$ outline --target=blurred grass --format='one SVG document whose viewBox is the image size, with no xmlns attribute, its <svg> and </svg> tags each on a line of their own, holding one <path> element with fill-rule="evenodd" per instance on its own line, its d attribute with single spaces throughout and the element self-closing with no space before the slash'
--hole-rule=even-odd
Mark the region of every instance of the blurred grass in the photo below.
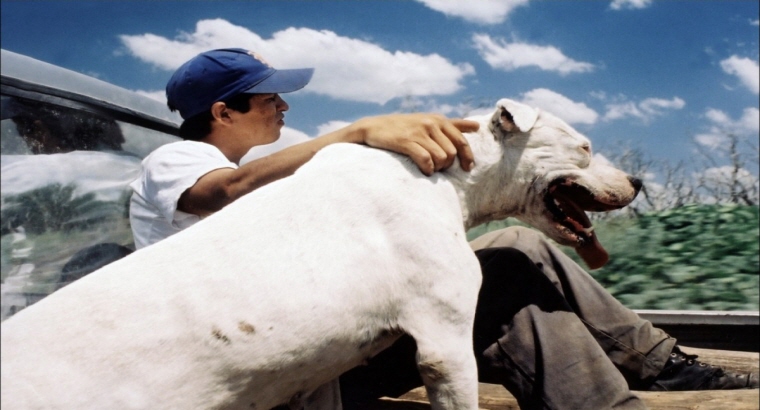
<svg viewBox="0 0 760 410">
<path fill-rule="evenodd" d="M 628 307 L 636 309 L 735 310 L 758 310 L 760 303 L 760 225 L 757 206 L 722 205 L 690 205 L 679 208 L 643 215 L 637 218 L 618 216 L 595 221 L 596 231 L 602 243 L 610 254 L 611 260 L 606 266 L 591 273 L 607 290 Z M 521 223 L 511 220 L 505 220 L 475 227 L 468 232 L 468 238 L 472 239 L 486 232 Z M 584 266 L 580 259 L 571 248 L 561 247 L 574 260 Z"/>
</svg>

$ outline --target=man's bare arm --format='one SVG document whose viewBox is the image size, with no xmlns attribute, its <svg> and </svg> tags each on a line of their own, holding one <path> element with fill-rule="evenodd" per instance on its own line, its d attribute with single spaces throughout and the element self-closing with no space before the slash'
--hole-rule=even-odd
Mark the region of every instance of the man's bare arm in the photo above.
<svg viewBox="0 0 760 410">
<path fill-rule="evenodd" d="M 451 120 L 436 114 L 393 114 L 381 116 L 364 118 L 346 127 L 247 163 L 237 169 L 224 168 L 215 170 L 203 176 L 179 198 L 178 207 L 181 211 L 203 216 L 213 213 L 242 196 L 276 180 L 292 175 L 298 168 L 312 158 L 321 148 L 334 143 L 345 142 L 365 144 L 374 147 L 388 150 L 409 156 L 426 175 L 450 167 L 457 156 L 464 170 L 469 171 L 474 163 L 473 154 L 462 133 L 476 131 L 479 125 L 475 122 L 466 120 Z"/>
</svg>

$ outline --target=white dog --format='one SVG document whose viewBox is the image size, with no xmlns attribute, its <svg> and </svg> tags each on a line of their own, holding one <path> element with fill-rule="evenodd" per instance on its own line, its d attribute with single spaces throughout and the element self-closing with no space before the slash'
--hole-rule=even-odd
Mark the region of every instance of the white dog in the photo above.
<svg viewBox="0 0 760 410">
<path fill-rule="evenodd" d="M 392 344 L 404 331 L 414 337 L 418 347 L 418 366 L 434 409 L 477 409 L 477 369 L 472 349 L 472 326 L 481 277 L 479 264 L 466 240 L 465 229 L 490 220 L 514 216 L 527 221 L 558 242 L 575 246 L 592 267 L 607 261 L 583 210 L 614 210 L 631 202 L 641 184 L 614 168 L 593 161 L 588 140 L 558 118 L 510 100 L 500 100 L 494 114 L 473 118 L 481 123 L 480 131 L 467 135 L 477 163 L 469 174 L 456 166 L 426 178 L 408 158 L 354 144 L 338 144 L 325 148 L 291 177 L 259 189 L 185 231 L 124 258 L 64 288 L 2 323 L 2 409 L 267 409 L 285 402 L 294 407 L 341 408 L 335 378 Z"/>
</svg>

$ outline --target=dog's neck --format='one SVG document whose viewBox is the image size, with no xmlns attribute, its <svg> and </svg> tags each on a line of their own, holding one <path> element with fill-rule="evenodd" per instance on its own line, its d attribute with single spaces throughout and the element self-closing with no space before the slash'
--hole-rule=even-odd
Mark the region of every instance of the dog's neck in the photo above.
<svg viewBox="0 0 760 410">
<path fill-rule="evenodd" d="M 504 181 L 513 181 L 515 176 L 512 168 L 508 166 L 510 162 L 517 162 L 518 158 L 509 158 L 489 128 L 491 115 L 468 118 L 479 122 L 481 126 L 477 132 L 465 134 L 475 158 L 475 165 L 470 172 L 463 171 L 458 162 L 444 172 L 453 184 L 459 198 L 465 230 L 486 222 L 503 219 L 516 214 L 521 204 L 511 202 L 509 198 L 519 198 L 519 195 L 510 194 L 511 183 L 505 188 Z"/>
</svg>

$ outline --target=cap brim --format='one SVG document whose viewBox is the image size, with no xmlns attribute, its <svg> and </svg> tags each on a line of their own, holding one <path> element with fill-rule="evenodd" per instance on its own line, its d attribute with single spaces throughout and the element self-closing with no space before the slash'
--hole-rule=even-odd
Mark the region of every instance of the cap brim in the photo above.
<svg viewBox="0 0 760 410">
<path fill-rule="evenodd" d="M 296 91 L 306 86 L 312 78 L 314 71 L 313 67 L 303 69 L 289 69 L 277 70 L 271 75 L 262 81 L 243 92 L 245 93 L 286 93 Z"/>
</svg>

